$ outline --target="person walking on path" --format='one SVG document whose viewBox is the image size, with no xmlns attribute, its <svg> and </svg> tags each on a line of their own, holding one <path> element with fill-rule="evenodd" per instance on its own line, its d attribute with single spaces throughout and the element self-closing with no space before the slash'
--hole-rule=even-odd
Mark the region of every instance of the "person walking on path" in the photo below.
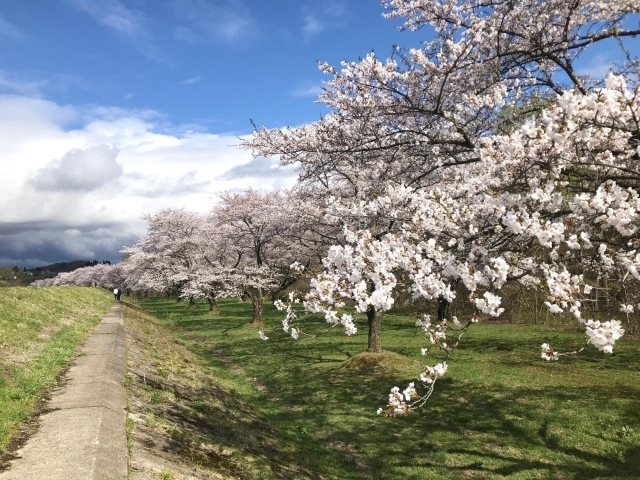
<svg viewBox="0 0 640 480">
<path fill-rule="evenodd" d="M 115 301 L 119 301 L 119 289 L 117 288 L 116 287 L 113 291 Z"/>
<path fill-rule="evenodd" d="M 121 300 L 121 296 L 123 292 L 122 289 L 118 288 L 117 291 L 116 300 L 119 302 Z"/>
</svg>

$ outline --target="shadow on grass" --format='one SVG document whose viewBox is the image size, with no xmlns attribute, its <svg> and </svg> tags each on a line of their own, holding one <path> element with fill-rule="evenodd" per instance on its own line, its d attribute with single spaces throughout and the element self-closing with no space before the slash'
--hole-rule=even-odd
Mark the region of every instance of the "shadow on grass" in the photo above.
<svg viewBox="0 0 640 480">
<path fill-rule="evenodd" d="M 386 393 L 394 384 L 402 388 L 415 379 L 415 370 L 403 367 L 367 371 L 342 369 L 343 361 L 366 349 L 366 335 L 351 337 L 335 334 L 306 342 L 261 342 L 250 324 L 251 305 L 234 300 L 221 302 L 222 316 L 206 315 L 206 306 L 198 306 L 184 316 L 184 305 L 170 304 L 165 300 L 144 299 L 143 306 L 199 342 L 190 348 L 216 372 L 231 364 L 237 367 L 242 381 L 258 389 L 265 397 L 258 406 L 261 419 L 277 434 L 295 446 L 292 453 L 300 466 L 331 479 L 374 479 L 485 478 L 499 475 L 511 478 L 633 478 L 640 469 L 640 394 L 634 365 L 639 365 L 640 354 L 635 343 L 624 344 L 617 355 L 605 357 L 594 351 L 559 365 L 546 365 L 532 357 L 546 337 L 571 344 L 576 334 L 533 328 L 498 325 L 478 328 L 465 342 L 446 378 L 439 379 L 437 391 L 423 410 L 395 418 L 376 416 L 375 409 L 386 404 Z M 383 344 L 396 352 L 414 357 L 420 342 L 409 319 L 392 318 L 383 326 Z M 279 328 L 280 314 L 266 305 L 264 324 L 275 332 Z M 320 320 L 304 327 L 312 333 L 327 326 Z M 245 393 L 248 402 L 257 398 Z"/>
<path fill-rule="evenodd" d="M 153 466 L 171 465 L 195 469 L 209 469 L 228 478 L 247 480 L 254 478 L 321 479 L 318 475 L 299 466 L 294 454 L 297 450 L 294 445 L 278 434 L 256 410 L 254 404 L 259 405 L 264 398 L 259 392 L 247 392 L 243 395 L 214 378 L 203 369 L 198 353 L 212 360 L 211 356 L 198 351 L 198 345 L 193 345 L 190 353 L 168 328 L 156 325 L 153 319 L 138 317 L 129 312 L 127 316 L 128 356 L 128 398 L 137 419 L 136 426 L 133 430 L 132 469 L 146 469 L 150 458 Z"/>
<path fill-rule="evenodd" d="M 530 478 L 534 476 L 584 479 L 600 477 L 613 478 L 633 478 L 640 469 L 640 449 L 636 437 L 633 443 L 617 438 L 606 438 L 607 432 L 584 432 L 581 425 L 576 425 L 578 431 L 571 432 L 562 415 L 546 414 L 545 406 L 583 399 L 583 403 L 574 405 L 577 410 L 594 401 L 602 408 L 607 408 L 605 391 L 594 392 L 576 389 L 561 393 L 545 393 L 535 389 L 514 389 L 506 393 L 501 389 L 470 388 L 453 381 L 441 381 L 440 390 L 447 395 L 436 394 L 425 411 L 395 419 L 372 419 L 360 409 L 349 410 L 348 404 L 375 405 L 375 396 L 362 392 L 365 383 L 329 376 L 314 382 L 317 389 L 326 391 L 329 386 L 336 395 L 324 395 L 320 401 L 313 400 L 317 390 L 312 388 L 300 388 L 286 394 L 287 403 L 305 402 L 310 406 L 294 418 L 289 414 L 275 414 L 269 419 L 270 424 L 288 421 L 304 422 L 313 409 L 313 427 L 325 441 L 336 446 L 353 445 L 364 458 L 366 469 L 373 478 L 429 478 L 427 472 L 441 478 L 468 477 L 470 473 Z M 536 408 L 518 401 L 523 398 L 535 398 L 544 395 L 544 404 Z M 628 412 L 623 421 L 637 429 L 640 421 L 636 412 Z M 375 388 L 394 384 L 391 377 L 371 384 Z M 338 414 L 344 421 L 331 420 L 340 408 L 347 410 Z M 349 415 L 360 415 L 360 420 L 353 421 Z M 600 451 L 593 446 L 607 443 Z M 581 447 L 583 443 L 589 444 L 589 448 Z M 583 441 L 588 436 L 592 437 L 591 441 Z"/>
</svg>

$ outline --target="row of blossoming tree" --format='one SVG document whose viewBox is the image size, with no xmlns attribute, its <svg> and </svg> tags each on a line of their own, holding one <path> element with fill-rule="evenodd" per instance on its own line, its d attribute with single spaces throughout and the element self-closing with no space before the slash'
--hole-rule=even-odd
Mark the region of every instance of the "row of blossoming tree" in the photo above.
<svg viewBox="0 0 640 480">
<path fill-rule="evenodd" d="M 305 230 L 301 223 L 307 217 L 298 213 L 299 199 L 293 191 L 264 193 L 248 190 L 241 193 L 224 193 L 220 200 L 208 214 L 202 215 L 182 209 L 165 209 L 153 215 L 147 215 L 148 231 L 136 244 L 121 250 L 127 260 L 116 265 L 101 265 L 82 268 L 55 277 L 34 282 L 38 286 L 78 285 L 111 288 L 119 287 L 134 292 L 150 292 L 187 299 L 192 302 L 199 298 L 207 299 L 211 311 L 216 310 L 218 298 L 247 296 L 254 306 L 253 322 L 261 322 L 264 300 L 289 287 L 299 277 L 290 265 L 318 265 L 322 255 L 318 242 L 309 241 L 298 233 Z"/>
<path fill-rule="evenodd" d="M 426 316 L 417 321 L 432 346 L 422 352 L 440 356 L 420 374 L 421 387 L 412 382 L 404 391 L 394 388 L 385 412 L 394 416 L 424 402 L 432 393 L 436 380 L 447 372 L 447 360 L 468 328 L 478 320 L 503 314 L 502 293 L 514 283 L 545 292 L 548 311 L 573 315 L 585 328 L 587 343 L 608 354 L 640 306 L 640 241 L 635 237 L 640 219 L 640 132 L 639 65 L 630 48 L 640 28 L 631 24 L 640 9 L 640 0 L 383 0 L 387 18 L 404 20 L 400 29 L 434 34 L 418 48 L 394 47 L 392 58 L 382 62 L 372 53 L 355 63 L 343 62 L 341 70 L 322 63 L 319 68 L 330 76 L 319 99 L 331 112 L 318 121 L 298 128 L 258 129 L 242 146 L 257 156 L 278 156 L 283 165 L 298 165 L 300 176 L 295 190 L 270 194 L 225 194 L 208 217 L 181 211 L 168 211 L 149 217 L 149 234 L 127 251 L 127 286 L 208 299 L 213 309 L 217 297 L 247 294 L 254 304 L 254 320 L 259 321 L 265 295 L 287 288 L 306 267 L 311 289 L 275 306 L 286 312 L 282 327 L 296 339 L 303 330 L 304 318 L 293 304 L 302 298 L 305 312 L 322 313 L 331 325 L 342 325 L 349 336 L 357 331 L 353 313 L 367 315 L 370 352 L 382 352 L 380 333 L 384 313 L 394 307 L 400 295 L 410 302 L 430 302 L 438 307 L 437 323 Z M 577 66 L 598 43 L 612 53 L 611 73 L 602 80 L 581 73 Z M 446 313 L 448 303 L 466 301 L 468 315 L 460 319 Z M 544 343 L 540 357 L 555 361 L 563 354 Z M 606 297 L 608 309 L 595 308 Z M 321 270 L 312 269 L 322 256 Z"/>
</svg>

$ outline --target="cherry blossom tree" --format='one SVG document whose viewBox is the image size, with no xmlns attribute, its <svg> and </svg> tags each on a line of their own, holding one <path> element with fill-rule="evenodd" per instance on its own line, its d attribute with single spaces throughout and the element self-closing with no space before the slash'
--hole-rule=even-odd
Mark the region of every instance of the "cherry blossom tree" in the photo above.
<svg viewBox="0 0 640 480">
<path fill-rule="evenodd" d="M 638 88 L 629 91 L 623 76 L 610 74 L 605 86 L 585 95 L 573 89 L 565 92 L 554 107 L 547 108 L 539 119 L 531 120 L 510 135 L 496 135 L 483 139 L 483 162 L 464 168 L 464 181 L 454 190 L 436 189 L 423 193 L 403 192 L 414 208 L 402 245 L 410 245 L 431 260 L 411 263 L 416 293 L 427 296 L 436 279 L 446 277 L 460 278 L 471 293 L 470 300 L 484 313 L 499 314 L 499 296 L 495 294 L 509 277 L 546 289 L 548 294 L 547 306 L 552 313 L 570 312 L 584 325 L 586 342 L 604 353 L 612 353 L 614 344 L 624 333 L 620 316 L 629 323 L 640 298 L 636 233 L 639 223 L 637 148 Z M 585 314 L 593 314 L 594 293 L 601 288 L 590 283 L 603 275 L 616 281 L 618 313 L 603 320 L 588 318 Z M 429 388 L 425 395 L 410 403 L 418 395 L 413 384 L 405 392 L 391 391 L 388 413 L 397 414 L 423 402 L 432 391 L 435 378 L 447 370 L 429 365 L 422 374 Z M 450 229 L 450 221 L 439 233 L 431 218 L 443 208 L 456 214 L 457 231 Z M 563 355 L 546 343 L 541 346 L 541 358 L 553 362 Z M 450 355 L 452 349 L 435 336 L 433 328 L 428 322 L 425 326 L 432 341 Z M 442 255 L 445 267 L 434 270 L 431 262 L 436 256 L 429 248 L 429 241 Z M 464 197 L 474 200 L 465 203 L 454 200 L 465 184 L 474 189 Z M 446 322 L 437 331 L 445 338 Z M 474 293 L 483 289 L 485 299 Z"/>
<path fill-rule="evenodd" d="M 435 380 L 446 372 L 446 361 L 463 334 L 481 315 L 496 316 L 502 313 L 500 290 L 511 280 L 548 291 L 547 306 L 552 313 L 569 312 L 585 325 L 587 341 L 608 354 L 624 332 L 618 319 L 585 319 L 594 292 L 614 295 L 594 279 L 605 276 L 623 287 L 616 299 L 621 313 L 628 319 L 640 299 L 637 245 L 639 172 L 638 167 L 638 61 L 627 52 L 625 42 L 639 34 L 640 29 L 625 27 L 640 10 L 639 1 L 575 1 L 385 0 L 388 18 L 404 18 L 402 29 L 416 31 L 432 26 L 435 38 L 412 50 L 395 47 L 391 59 L 382 62 L 373 53 L 356 63 L 343 62 L 341 71 L 322 63 L 319 68 L 331 76 L 318 100 L 332 111 L 317 122 L 294 129 L 259 129 L 244 146 L 257 155 L 279 155 L 282 164 L 300 164 L 300 184 L 334 196 L 333 211 L 342 211 L 346 220 L 345 243 L 331 248 L 304 304 L 309 311 L 323 311 L 329 323 L 344 324 L 347 335 L 354 332 L 351 316 L 336 314 L 348 298 L 371 319 L 392 306 L 400 275 L 408 277 L 413 297 L 448 302 L 458 294 L 451 285 L 462 283 L 476 314 L 460 324 L 459 339 L 447 345 L 447 319 L 433 326 L 428 319 L 419 321 L 431 343 L 445 354 L 441 363 L 426 366 L 420 378 L 428 392 L 419 396 L 413 383 L 403 392 L 392 390 L 387 413 L 398 414 L 425 400 L 432 393 Z M 628 59 L 615 66 L 605 82 L 578 74 L 574 64 L 587 49 L 604 41 Z M 554 361 L 560 355 L 545 343 L 540 357 Z M 281 303 L 287 311 L 286 329 L 297 320 L 295 311 Z"/>
<path fill-rule="evenodd" d="M 220 241 L 222 237 L 212 229 L 205 218 L 195 213 L 184 210 L 165 209 L 154 215 L 147 216 L 148 232 L 133 246 L 122 250 L 128 256 L 127 265 L 131 277 L 136 271 L 136 282 L 145 289 L 177 295 L 192 301 L 197 298 L 206 298 L 212 311 L 217 309 L 217 298 L 239 295 L 233 280 L 234 272 L 225 263 L 225 251 Z"/>
<path fill-rule="evenodd" d="M 35 280 L 32 285 L 36 286 L 73 286 L 102 287 L 110 290 L 114 288 L 122 288 L 126 281 L 127 273 L 122 263 L 113 265 L 111 264 L 98 264 L 84 267 L 68 272 L 62 272 L 52 278 Z"/>
<path fill-rule="evenodd" d="M 253 323 L 261 322 L 265 296 L 285 289 L 294 283 L 298 275 L 289 267 L 297 262 L 308 266 L 315 261 L 317 245 L 306 240 L 300 214 L 303 210 L 300 198 L 292 191 L 281 191 L 262 193 L 250 189 L 240 193 L 223 192 L 220 202 L 213 208 L 208 221 L 211 229 L 216 230 L 232 253 L 227 257 L 235 263 L 236 286 L 248 295 L 253 305 Z"/>
</svg>

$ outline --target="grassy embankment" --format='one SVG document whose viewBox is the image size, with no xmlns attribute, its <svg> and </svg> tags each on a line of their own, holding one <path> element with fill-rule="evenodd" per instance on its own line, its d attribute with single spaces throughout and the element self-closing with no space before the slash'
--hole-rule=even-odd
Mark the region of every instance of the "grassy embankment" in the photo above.
<svg viewBox="0 0 640 480">
<path fill-rule="evenodd" d="M 254 386 L 218 375 L 219 371 L 210 368 L 207 361 L 189 348 L 190 342 L 177 337 L 176 331 L 134 305 L 128 297 L 124 303 L 127 343 L 127 374 L 126 378 L 128 411 L 127 430 L 129 453 L 129 476 L 132 480 L 158 478 L 174 480 L 200 478 L 248 480 L 277 478 L 295 480 L 303 478 L 322 479 L 300 466 L 297 455 L 299 447 L 268 424 L 262 413 L 263 396 L 256 393 Z"/>
<path fill-rule="evenodd" d="M 98 323 L 112 303 L 112 295 L 104 289 L 69 287 L 50 288 L 16 287 L 12 288 L 0 288 L 0 453 L 4 450 L 11 439 L 19 430 L 21 425 L 31 418 L 44 392 L 55 384 L 56 376 L 76 356 L 76 347 L 93 327 Z"/>
<path fill-rule="evenodd" d="M 396 418 L 376 416 L 376 407 L 384 406 L 390 386 L 404 386 L 416 376 L 420 349 L 426 343 L 410 318 L 388 316 L 383 323 L 383 347 L 399 355 L 388 355 L 381 366 L 356 355 L 366 349 L 366 328 L 361 320 L 358 335 L 350 338 L 338 331 L 307 341 L 292 341 L 280 328 L 281 314 L 267 304 L 264 324 L 271 338 L 268 342 L 259 341 L 256 328 L 250 325 L 251 305 L 234 300 L 220 301 L 221 316 L 207 314 L 205 304 L 190 308 L 184 303 L 156 298 L 139 299 L 141 306 L 181 332 L 190 347 L 212 374 L 229 387 L 238 401 L 252 405 L 254 411 L 291 445 L 298 465 L 331 479 L 371 479 L 558 478 L 564 479 L 637 478 L 640 467 L 640 351 L 638 341 L 622 340 L 610 356 L 589 348 L 584 354 L 551 364 L 539 359 L 539 345 L 545 341 L 557 348 L 572 348 L 582 342 L 582 336 L 574 331 L 539 326 L 479 325 L 469 330 L 429 403 L 421 411 Z M 322 331 L 327 325 L 321 319 L 306 326 L 309 333 Z"/>
</svg>

